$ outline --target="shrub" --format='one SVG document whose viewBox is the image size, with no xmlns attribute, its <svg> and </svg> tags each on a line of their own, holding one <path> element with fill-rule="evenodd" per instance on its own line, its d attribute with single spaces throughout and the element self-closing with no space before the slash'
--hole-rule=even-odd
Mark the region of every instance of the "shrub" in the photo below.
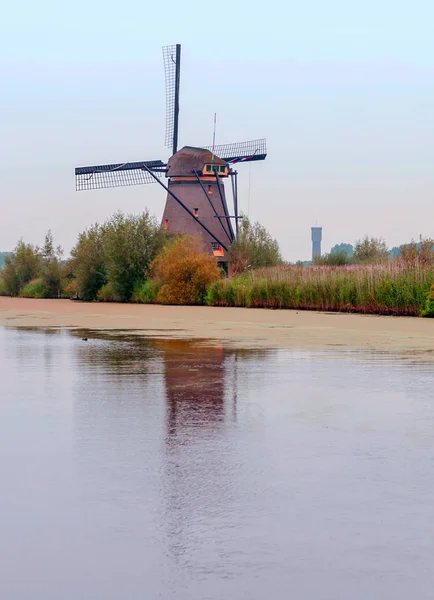
<svg viewBox="0 0 434 600">
<path fill-rule="evenodd" d="M 346 265 L 351 264 L 351 258 L 347 252 L 343 251 L 336 251 L 328 253 L 322 256 L 316 256 L 314 260 L 314 265 L 337 266 L 342 266 Z"/>
<path fill-rule="evenodd" d="M 419 242 L 411 241 L 410 243 L 402 245 L 400 249 L 402 260 L 409 265 L 421 264 L 434 266 L 434 240 L 430 238 L 423 238 L 421 235 Z"/>
<path fill-rule="evenodd" d="M 17 296 L 21 288 L 33 279 L 37 277 L 40 267 L 40 257 L 36 248 L 30 244 L 26 244 L 20 240 L 11 256 L 6 256 L 2 275 L 3 279 L 4 293 L 11 296 Z"/>
<path fill-rule="evenodd" d="M 362 240 L 358 240 L 355 245 L 353 256 L 353 262 L 360 264 L 376 264 L 388 262 L 389 252 L 387 246 L 384 240 L 380 238 L 372 238 L 366 237 Z"/>
<path fill-rule="evenodd" d="M 76 245 L 71 252 L 72 259 L 68 261 L 66 269 L 70 272 L 66 276 L 71 280 L 70 274 L 75 277 L 76 283 L 76 293 L 81 299 L 89 301 L 96 299 L 98 292 L 107 282 L 107 276 L 104 261 L 102 231 L 100 225 L 96 224 L 80 234 Z"/>
<path fill-rule="evenodd" d="M 118 212 L 103 225 L 102 232 L 104 262 L 108 279 L 112 283 L 114 294 L 119 301 L 129 301 L 137 284 L 143 282 L 148 271 L 150 264 L 169 239 L 167 233 L 154 218 L 150 216 L 149 211 L 137 216 L 132 215 L 126 216 Z"/>
<path fill-rule="evenodd" d="M 113 284 L 110 282 L 108 282 L 98 291 L 97 296 L 97 300 L 105 302 L 114 302 L 118 301 L 118 299 L 115 292 Z"/>
<path fill-rule="evenodd" d="M 7 294 L 5 289 L 5 285 L 4 282 L 3 277 L 0 276 L 0 296 L 6 296 Z"/>
<path fill-rule="evenodd" d="M 424 308 L 421 313 L 421 316 L 430 318 L 434 318 L 434 285 L 432 285 L 430 291 L 428 292 Z"/>
<path fill-rule="evenodd" d="M 203 304 L 207 293 L 207 289 L 210 284 L 220 279 L 221 273 L 216 263 L 215 258 L 201 251 L 202 244 L 201 239 L 190 237 L 179 237 L 163 249 L 153 262 L 151 266 L 151 270 L 154 280 L 160 287 L 157 297 L 157 302 L 164 304 L 184 304 L 188 305 Z"/>
<path fill-rule="evenodd" d="M 158 282 L 151 279 L 147 279 L 144 283 L 137 283 L 134 289 L 132 298 L 132 302 L 139 303 L 147 304 L 154 303 L 157 301 L 158 294 L 161 286 Z"/>
<path fill-rule="evenodd" d="M 281 257 L 279 247 L 277 241 L 273 239 L 266 229 L 257 222 L 252 224 L 247 217 L 243 217 L 240 225 L 238 237 L 231 245 L 229 251 L 229 260 L 233 273 L 240 273 L 247 268 L 255 268 L 278 265 L 281 261 Z"/>
<path fill-rule="evenodd" d="M 46 285 L 41 278 L 37 278 L 39 279 L 34 279 L 27 283 L 21 290 L 19 294 L 19 297 L 40 299 L 45 298 L 52 298 L 52 291 L 50 287 Z"/>
<path fill-rule="evenodd" d="M 70 280 L 67 280 L 64 285 L 62 289 L 62 297 L 67 298 L 75 298 L 78 296 L 78 292 L 77 281 L 74 279 Z"/>
</svg>

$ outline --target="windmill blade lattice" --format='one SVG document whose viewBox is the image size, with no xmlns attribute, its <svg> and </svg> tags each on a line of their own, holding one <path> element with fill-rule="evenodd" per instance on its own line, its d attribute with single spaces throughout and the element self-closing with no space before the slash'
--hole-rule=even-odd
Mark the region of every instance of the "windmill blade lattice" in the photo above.
<svg viewBox="0 0 434 600">
<path fill-rule="evenodd" d="M 228 163 L 245 162 L 263 160 L 265 159 L 267 154 L 266 145 L 266 138 L 244 142 L 215 146 L 214 150 L 209 146 L 201 146 L 201 147 L 214 152 L 214 154 Z"/>
<path fill-rule="evenodd" d="M 159 160 L 155 161 L 147 161 L 83 167 L 79 167 L 75 169 L 76 183 L 76 190 L 78 191 L 107 188 L 155 183 L 155 178 L 144 168 L 145 164 L 159 179 L 165 172 L 166 168 L 166 164 Z"/>
<path fill-rule="evenodd" d="M 177 150 L 178 138 L 179 95 L 180 79 L 180 68 L 181 46 L 178 44 L 163 47 L 163 57 L 165 73 L 166 93 L 166 128 L 165 145 L 175 154 Z"/>
</svg>

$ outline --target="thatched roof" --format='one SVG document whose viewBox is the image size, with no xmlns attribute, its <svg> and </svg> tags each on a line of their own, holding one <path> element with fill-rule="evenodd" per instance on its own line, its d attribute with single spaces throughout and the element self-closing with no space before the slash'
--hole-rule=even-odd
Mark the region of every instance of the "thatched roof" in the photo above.
<svg viewBox="0 0 434 600">
<path fill-rule="evenodd" d="M 211 151 L 205 149 L 188 146 L 185 146 L 169 159 L 168 166 L 167 176 L 191 176 L 195 170 L 201 172 L 206 164 L 214 163 L 216 165 L 226 166 L 226 162 L 215 155 L 212 155 Z"/>
</svg>

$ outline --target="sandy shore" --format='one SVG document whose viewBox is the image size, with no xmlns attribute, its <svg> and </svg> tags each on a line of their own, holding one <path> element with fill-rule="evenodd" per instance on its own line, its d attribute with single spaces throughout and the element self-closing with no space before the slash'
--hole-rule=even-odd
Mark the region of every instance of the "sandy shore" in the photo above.
<svg viewBox="0 0 434 600">
<path fill-rule="evenodd" d="M 146 336 L 201 339 L 216 343 L 223 342 L 231 346 L 250 348 L 292 348 L 326 350 L 361 350 L 397 353 L 408 357 L 434 360 L 434 320 L 400 317 L 386 317 L 295 311 L 284 311 L 256 309 L 200 307 L 168 307 L 162 306 L 73 302 L 68 300 L 37 300 L 0 297 L 0 326 L 27 327 L 53 327 L 100 330 L 121 333 L 128 332 Z"/>
</svg>

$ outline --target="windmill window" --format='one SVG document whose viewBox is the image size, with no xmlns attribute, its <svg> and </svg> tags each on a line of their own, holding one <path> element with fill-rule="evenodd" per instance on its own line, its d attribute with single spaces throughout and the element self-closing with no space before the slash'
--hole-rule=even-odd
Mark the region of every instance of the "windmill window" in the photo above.
<svg viewBox="0 0 434 600">
<path fill-rule="evenodd" d="M 169 220 L 167 219 L 165 219 L 164 224 L 164 228 L 167 230 L 169 222 Z"/>
<path fill-rule="evenodd" d="M 211 245 L 212 245 L 213 255 L 217 257 L 222 257 L 224 256 L 224 252 L 222 246 L 217 242 L 212 242 Z"/>
<path fill-rule="evenodd" d="M 197 208 L 192 209 L 194 210 L 194 216 L 197 217 L 198 217 L 199 213 L 199 209 Z"/>
<path fill-rule="evenodd" d="M 211 172 L 212 168 L 211 165 L 206 165 L 206 170 L 207 172 Z"/>
<path fill-rule="evenodd" d="M 212 195 L 213 191 L 212 192 L 212 187 L 210 184 L 208 187 L 208 194 L 211 195 Z"/>
<path fill-rule="evenodd" d="M 224 166 L 220 166 L 220 171 L 221 173 L 225 173 L 225 168 Z"/>
</svg>

